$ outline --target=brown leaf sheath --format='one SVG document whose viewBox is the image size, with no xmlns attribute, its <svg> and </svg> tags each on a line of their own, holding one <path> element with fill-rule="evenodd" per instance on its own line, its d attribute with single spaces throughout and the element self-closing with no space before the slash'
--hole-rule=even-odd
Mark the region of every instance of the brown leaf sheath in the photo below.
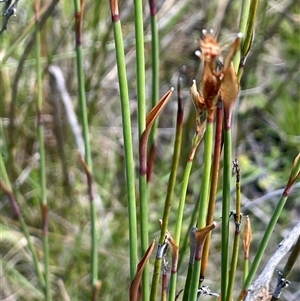
<svg viewBox="0 0 300 301">
<path fill-rule="evenodd" d="M 234 106 L 235 103 L 239 93 L 239 85 L 237 77 L 232 62 L 227 69 L 228 70 L 224 70 L 224 77 L 220 87 L 220 91 L 221 97 L 223 101 L 224 112 L 224 116 L 225 130 L 229 130 L 231 126 L 232 113 Z"/>
</svg>

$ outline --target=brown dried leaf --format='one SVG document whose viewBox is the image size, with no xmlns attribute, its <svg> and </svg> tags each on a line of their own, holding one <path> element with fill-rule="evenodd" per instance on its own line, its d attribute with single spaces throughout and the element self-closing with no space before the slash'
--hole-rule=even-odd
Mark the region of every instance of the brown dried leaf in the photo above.
<svg viewBox="0 0 300 301">
<path fill-rule="evenodd" d="M 174 88 L 171 88 L 160 100 L 156 105 L 149 113 L 146 118 L 146 128 L 142 134 L 140 140 L 139 153 L 140 151 L 140 175 L 145 175 L 147 172 L 147 145 L 149 136 L 151 129 L 152 126 L 154 122 L 171 97 L 172 93 L 174 90 Z"/>
<path fill-rule="evenodd" d="M 137 301 L 139 298 L 139 287 L 141 280 L 142 274 L 146 264 L 150 257 L 154 249 L 155 244 L 154 240 L 151 245 L 148 248 L 145 254 L 139 263 L 137 269 L 137 273 L 131 284 L 130 289 L 130 301 Z"/>
</svg>

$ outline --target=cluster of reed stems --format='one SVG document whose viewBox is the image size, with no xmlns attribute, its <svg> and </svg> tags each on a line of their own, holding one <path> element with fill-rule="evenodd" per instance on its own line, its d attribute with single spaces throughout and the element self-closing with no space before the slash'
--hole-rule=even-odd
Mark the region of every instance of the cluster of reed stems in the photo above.
<svg viewBox="0 0 300 301">
<path fill-rule="evenodd" d="M 147 183 L 151 176 L 155 146 L 155 120 L 173 93 L 173 87 L 158 101 L 158 71 L 157 67 L 158 51 L 156 8 L 154 1 L 149 1 L 151 17 L 153 66 L 152 91 L 152 101 L 153 109 L 145 117 L 145 84 L 143 48 L 143 20 L 141 2 L 135 1 L 136 54 L 140 149 L 139 200 L 140 218 L 140 253 L 143 257 L 137 268 L 136 261 L 137 250 L 135 220 L 135 200 L 128 196 L 128 202 L 130 233 L 135 233 L 130 237 L 131 275 L 132 283 L 130 293 L 131 300 L 156 300 L 160 282 L 161 300 L 176 300 L 178 289 L 176 283 L 178 263 L 186 245 L 180 245 L 180 238 L 185 200 L 190 173 L 194 157 L 200 142 L 204 139 L 204 164 L 199 199 L 195 205 L 190 227 L 190 260 L 182 300 L 197 300 L 199 294 L 211 294 L 202 287 L 209 259 L 211 229 L 215 229 L 214 211 L 220 167 L 220 157 L 223 150 L 222 231 L 221 274 L 220 300 L 232 300 L 238 260 L 242 218 L 240 188 L 240 171 L 237 159 L 232 160 L 231 118 L 235 102 L 238 96 L 240 79 L 243 73 L 244 64 L 252 42 L 258 1 L 243 1 L 240 23 L 239 33 L 222 64 L 221 71 L 217 71 L 216 63 L 220 55 L 217 42 L 213 34 L 204 33 L 204 38 L 200 44 L 202 49 L 200 55 L 204 62 L 204 69 L 201 82 L 197 88 L 195 81 L 191 88 L 191 95 L 196 111 L 196 129 L 183 177 L 180 201 L 177 210 L 176 228 L 174 238 L 168 231 L 169 216 L 172 205 L 174 188 L 176 183 L 178 162 L 181 148 L 183 120 L 183 106 L 181 97 L 180 78 L 178 84 L 178 108 L 173 157 L 166 195 L 164 211 L 162 216 L 160 237 L 157 246 L 152 279 L 149 283 L 149 257 L 154 248 L 153 243 L 149 245 Z M 284 193 L 270 222 L 249 270 L 249 251 L 251 239 L 250 218 L 246 217 L 243 237 L 245 257 L 244 270 L 244 283 L 238 301 L 243 299 L 254 277 L 263 254 L 287 197 Z M 121 96 L 122 112 L 129 107 L 120 15 L 117 1 L 110 1 L 112 19 L 114 30 Z M 233 169 L 236 175 L 236 191 L 235 210 L 231 213 L 231 175 Z M 130 116 L 123 114 L 124 139 L 130 146 Z M 125 149 L 128 181 L 130 180 L 129 168 L 133 173 L 132 148 Z M 231 234 L 229 225 L 231 215 L 234 216 L 235 229 L 232 253 L 229 243 Z M 169 285 L 167 278 L 169 268 L 166 257 L 170 248 L 172 261 Z M 297 158 L 294 166 L 298 172 L 297 177 L 299 177 L 299 163 Z M 214 125 L 216 129 L 213 135 Z M 152 135 L 149 141 L 150 131 Z"/>
<path fill-rule="evenodd" d="M 138 107 L 139 163 L 134 163 L 132 132 L 128 87 L 120 14 L 117 0 L 110 0 L 119 82 L 124 142 L 129 236 L 130 288 L 130 300 L 156 301 L 160 292 L 160 300 L 197 300 L 200 294 L 216 296 L 220 293 L 220 300 L 227 301 L 233 300 L 234 292 L 240 290 L 237 300 L 244 300 L 255 276 L 272 233 L 289 195 L 291 188 L 300 175 L 300 162 L 299 155 L 295 160 L 289 180 L 273 214 L 252 263 L 249 265 L 249 253 L 251 238 L 250 218 L 241 216 L 241 173 L 238 160 L 232 158 L 231 117 L 239 91 L 239 83 L 244 70 L 244 63 L 252 43 L 258 0 L 250 1 L 242 1 L 239 33 L 233 42 L 223 60 L 215 35 L 204 31 L 199 56 L 204 62 L 204 69 L 200 83 L 193 82 L 191 89 L 191 97 L 196 111 L 195 134 L 191 142 L 189 154 L 183 175 L 177 175 L 183 132 L 183 103 L 181 93 L 181 73 L 179 76 L 177 90 L 177 118 L 173 154 L 163 214 L 160 223 L 160 235 L 157 242 L 149 242 L 148 217 L 148 187 L 154 162 L 154 158 L 158 116 L 171 98 L 175 90 L 171 87 L 159 101 L 159 40 L 157 20 L 157 8 L 154 0 L 149 1 L 151 19 L 152 49 L 152 109 L 146 114 L 144 41 L 143 18 L 143 1 L 134 0 L 137 93 Z M 40 201 L 42 220 L 44 267 L 42 272 L 36 253 L 13 192 L 2 157 L 0 155 L 1 187 L 8 196 L 28 242 L 41 288 L 47 301 L 52 300 L 49 267 L 49 243 L 47 238 L 48 216 L 48 207 L 46 193 L 44 139 L 43 125 L 41 114 L 43 105 L 40 32 L 41 28 L 41 10 L 39 1 L 35 1 L 36 49 L 36 69 L 37 133 L 40 158 Z M 78 95 L 84 144 L 84 153 L 80 155 L 80 161 L 86 174 L 90 207 L 91 229 L 91 268 L 90 272 L 93 300 L 97 300 L 101 284 L 98 278 L 98 253 L 95 201 L 94 203 L 93 166 L 90 147 L 82 51 L 82 26 L 85 0 L 74 0 L 75 14 L 75 35 Z M 221 268 L 220 272 L 221 280 L 219 292 L 211 292 L 205 285 L 206 270 L 210 260 L 211 232 L 217 225 L 214 218 L 218 179 L 222 176 Z M 189 235 L 181 238 L 183 216 L 188 184 L 195 155 L 201 142 L 204 143 L 203 160 L 204 164 L 199 195 L 190 220 Z M 183 291 L 177 284 L 177 273 L 189 244 L 190 250 L 189 264 Z M 241 238 L 244 249 L 243 285 L 242 290 L 235 286 Z M 169 218 L 171 209 L 177 211 L 175 233 L 168 232 Z M 179 177 L 182 183 L 178 207 L 174 209 L 174 189 Z M 231 198 L 231 179 L 233 171 L 236 177 L 236 194 L 234 207 Z M 284 272 L 286 277 L 297 257 L 296 250 Z M 135 183 L 135 165 L 139 165 L 139 181 L 137 190 Z M 154 266 L 150 270 L 149 257 L 156 250 Z M 234 234 L 230 229 L 231 216 L 235 226 Z M 167 258 L 171 253 L 171 262 L 170 267 Z M 220 168 L 223 153 L 223 164 Z M 294 247 L 299 249 L 299 243 Z"/>
</svg>

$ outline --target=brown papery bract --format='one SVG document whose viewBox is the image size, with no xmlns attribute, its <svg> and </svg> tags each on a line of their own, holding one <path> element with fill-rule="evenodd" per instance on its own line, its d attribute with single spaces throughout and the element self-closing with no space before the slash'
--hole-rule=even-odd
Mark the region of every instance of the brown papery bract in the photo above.
<svg viewBox="0 0 300 301">
<path fill-rule="evenodd" d="M 234 106 L 235 103 L 239 93 L 239 85 L 237 77 L 232 62 L 229 67 L 225 70 L 223 71 L 224 77 L 220 87 L 220 94 L 223 101 L 224 114 L 224 118 L 225 128 L 226 130 L 230 129 L 231 125 L 232 113 Z"/>
<path fill-rule="evenodd" d="M 221 54 L 221 50 L 217 42 L 216 38 L 211 34 L 207 34 L 206 31 L 203 31 L 204 35 L 204 39 L 200 40 L 200 45 L 202 52 L 200 57 L 204 62 L 204 69 L 200 85 L 200 89 L 203 95 L 206 106 L 209 111 L 216 105 L 217 96 L 219 92 L 220 84 L 221 83 L 219 77 L 216 73 L 216 68 L 217 64 L 216 63 L 218 59 Z"/>
<path fill-rule="evenodd" d="M 249 258 L 249 254 L 250 246 L 252 239 L 252 233 L 250 221 L 249 216 L 246 216 L 246 221 L 244 229 L 243 241 L 244 249 L 244 258 L 247 259 Z"/>
<path fill-rule="evenodd" d="M 150 246 L 148 248 L 146 252 L 143 257 L 139 263 L 137 268 L 137 272 L 135 277 L 132 282 L 130 288 L 130 301 L 135 301 L 139 300 L 140 295 L 139 297 L 140 292 L 139 288 L 142 276 L 145 266 L 149 259 L 154 249 L 155 243 L 156 242 L 152 242 Z"/>
</svg>

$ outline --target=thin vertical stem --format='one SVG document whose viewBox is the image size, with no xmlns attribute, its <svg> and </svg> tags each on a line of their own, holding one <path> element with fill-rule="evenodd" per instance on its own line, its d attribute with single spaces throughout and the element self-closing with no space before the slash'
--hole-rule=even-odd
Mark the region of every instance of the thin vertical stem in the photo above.
<svg viewBox="0 0 300 301">
<path fill-rule="evenodd" d="M 145 93 L 145 69 L 144 46 L 144 37 L 143 14 L 143 4 L 141 0 L 134 0 L 135 31 L 136 53 L 137 88 L 138 108 L 138 122 L 139 136 L 140 138 L 145 129 L 146 125 L 146 116 Z M 144 174 L 140 173 L 139 182 L 140 204 L 140 222 L 141 244 L 141 254 L 143 255 L 146 251 L 148 247 L 149 243 L 148 230 L 148 199 L 147 178 L 146 173 Z M 142 281 L 142 296 L 143 300 L 148 300 L 150 292 L 149 291 L 149 264 L 147 263 L 144 270 Z"/>
<path fill-rule="evenodd" d="M 247 28 L 249 13 L 251 0 L 243 0 L 241 14 L 240 22 L 239 27 L 239 32 L 243 34 L 243 37 L 245 37 Z M 233 62 L 235 71 L 236 70 L 238 70 L 241 58 L 241 52 L 240 48 L 239 48 L 235 56 Z"/>
<path fill-rule="evenodd" d="M 122 111 L 123 132 L 126 169 L 126 180 L 127 190 L 129 227 L 130 261 L 130 277 L 132 281 L 136 273 L 137 263 L 137 231 L 136 208 L 135 186 L 134 179 L 135 179 L 134 172 L 133 147 L 132 142 L 131 122 L 129 98 L 127 81 L 123 39 L 118 8 L 113 6 L 111 1 L 111 12 L 113 25 L 118 71 L 118 75 L 120 91 L 120 96 Z"/>
<path fill-rule="evenodd" d="M 205 135 L 204 156 L 204 161 L 203 174 L 200 195 L 199 204 L 199 208 L 197 224 L 198 229 L 202 229 L 206 226 L 209 198 L 209 193 L 211 174 L 211 168 L 213 144 L 213 116 L 210 114 L 208 114 L 207 119 L 206 131 Z M 192 277 L 192 282 L 190 296 L 190 300 L 197 300 L 197 293 L 199 284 L 200 270 L 201 258 L 195 258 L 195 262 Z"/>
<path fill-rule="evenodd" d="M 146 123 L 146 117 L 145 94 L 145 69 L 144 46 L 144 37 L 143 14 L 143 4 L 141 0 L 134 0 L 134 5 L 135 27 L 136 53 L 136 60 L 137 82 L 137 87 L 138 109 L 138 119 L 139 135 L 140 137 L 145 129 Z M 148 243 L 145 250 L 145 252 L 148 247 Z"/>
<path fill-rule="evenodd" d="M 147 164 L 147 148 L 149 137 L 150 132 L 153 124 L 161 111 L 165 106 L 170 98 L 174 89 L 172 87 L 161 99 L 157 105 L 151 110 L 147 117 L 147 123 L 146 129 L 141 136 L 139 149 L 140 155 L 140 171 L 141 179 L 146 180 Z M 152 285 L 151 296 L 150 295 L 151 300 L 155 300 L 157 291 L 160 272 L 161 268 L 162 260 L 162 252 L 161 252 L 164 242 L 163 244 L 159 244 L 156 257 L 155 264 L 155 268 L 154 268 Z M 142 218 L 146 219 L 149 217 L 143 214 Z M 141 213 L 145 214 L 145 210 L 142 210 Z M 149 290 L 149 283 L 147 283 L 147 287 Z M 150 276 L 144 275 L 145 278 Z M 146 181 L 142 184 L 147 184 Z M 142 220 L 141 223 L 142 226 Z"/>
<path fill-rule="evenodd" d="M 211 176 L 210 178 L 211 170 L 212 155 L 213 149 L 212 147 L 213 143 L 213 118 L 209 115 L 207 118 L 206 131 L 205 135 L 204 160 L 203 174 L 201 188 L 199 203 L 200 203 L 197 225 L 197 227 L 200 229 L 206 226 L 206 222 L 208 209 L 209 197 L 209 192 L 210 184 Z"/>
<path fill-rule="evenodd" d="M 222 242 L 221 265 L 221 299 L 225 300 L 227 292 L 228 283 L 229 255 L 228 249 L 229 245 L 229 224 L 230 202 L 230 195 L 231 163 L 232 152 L 231 133 L 231 129 L 227 129 L 229 130 L 224 130 L 224 156 L 223 179 L 223 193 L 222 216 Z"/>
<path fill-rule="evenodd" d="M 36 31 L 36 62 L 37 84 L 37 131 L 39 144 L 40 164 L 40 201 L 42 217 L 43 250 L 44 254 L 45 288 L 45 297 L 47 301 L 52 301 L 51 290 L 50 276 L 49 265 L 49 253 L 48 230 L 48 208 L 47 199 L 46 176 L 45 156 L 44 139 L 44 131 L 42 119 L 43 96 L 42 93 L 42 81 L 41 58 L 41 50 L 40 15 L 39 11 L 40 9 L 40 1 L 36 1 L 35 4 Z"/>
<path fill-rule="evenodd" d="M 200 132 L 194 136 L 192 147 L 189 156 L 187 164 L 185 169 L 182 188 L 181 193 L 180 203 L 178 213 L 176 227 L 176 234 L 175 239 L 179 244 L 182 222 L 183 212 L 188 184 L 188 182 L 195 154 L 198 147 L 205 131 L 206 127 L 206 123 L 203 124 Z M 195 244 L 196 246 L 195 237 L 195 231 L 197 228 L 192 226 L 199 210 L 200 204 L 199 199 L 193 211 L 189 228 L 191 229 L 190 234 L 190 257 L 188 269 L 188 273 L 186 278 L 184 291 L 183 298 L 184 301 L 188 301 L 190 294 L 192 276 L 194 267 L 195 257 L 194 259 L 195 251 Z M 188 236 L 186 236 L 183 244 L 183 248 L 186 248 L 187 244 Z M 178 264 L 180 267 L 180 262 Z"/>
<path fill-rule="evenodd" d="M 83 18 L 84 0 L 74 0 L 75 14 L 75 31 L 76 53 L 76 58 L 79 101 L 83 134 L 85 151 L 84 158 L 85 156 L 85 162 L 87 167 L 86 171 L 88 186 L 90 204 L 91 224 L 91 240 L 92 244 L 91 249 L 91 277 L 93 290 L 93 294 L 95 297 L 95 292 L 98 291 L 98 241 L 96 225 L 96 218 L 97 220 L 96 209 L 94 199 L 94 193 L 92 184 L 93 170 L 91 155 L 90 144 L 89 131 L 87 113 L 86 98 L 85 91 L 84 72 L 83 68 L 82 45 L 82 26 Z"/>
<path fill-rule="evenodd" d="M 233 292 L 234 285 L 239 253 L 240 236 L 241 214 L 241 202 L 240 181 L 240 173 L 239 164 L 236 158 L 233 162 L 233 169 L 235 170 L 236 176 L 236 211 L 234 215 L 236 229 L 235 230 L 234 241 L 232 255 L 229 280 L 226 300 L 232 300 Z"/>
<path fill-rule="evenodd" d="M 219 169 L 221 153 L 222 137 L 222 117 L 223 111 L 221 98 L 218 98 L 217 106 L 216 121 L 215 141 L 213 163 L 212 172 L 211 187 L 210 191 L 209 204 L 207 216 L 207 220 L 206 225 L 211 224 L 214 220 L 215 203 L 216 201 L 217 188 L 219 173 Z M 205 277 L 206 270 L 208 263 L 209 252 L 211 236 L 211 232 L 209 232 L 206 239 L 204 247 L 201 265 L 200 280 L 203 281 Z"/>
<path fill-rule="evenodd" d="M 243 41 L 242 45 L 241 50 L 238 51 L 238 55 L 234 59 L 234 68 L 238 74 L 238 78 L 240 81 L 243 71 L 244 63 L 249 51 L 253 40 L 254 30 L 254 24 L 256 17 L 258 6 L 259 0 L 255 0 L 251 1 L 247 0 L 244 0 L 242 8 L 242 13 L 241 17 L 239 30 L 243 35 Z"/>
<path fill-rule="evenodd" d="M 176 181 L 176 177 L 179 161 L 181 145 L 182 140 L 183 120 L 183 106 L 181 97 L 180 92 L 180 85 L 178 82 L 178 103 L 177 120 L 175 137 L 174 146 L 174 152 L 172 160 L 171 169 L 168 185 L 166 198 L 165 203 L 163 216 L 159 244 L 162 245 L 164 241 L 167 230 L 171 205 L 173 198 Z M 160 258 L 156 258 L 151 289 L 150 301 L 151 300 L 155 301 L 157 293 L 159 279 L 162 261 Z M 175 273 L 172 271 L 172 275 Z"/>
<path fill-rule="evenodd" d="M 177 91 L 177 117 L 176 130 L 174 146 L 175 150 L 174 155 L 176 152 L 176 158 L 178 155 L 178 160 L 179 161 L 181 145 L 182 143 L 183 121 L 183 117 L 184 113 L 183 103 L 181 93 L 181 73 L 178 78 Z M 179 245 L 180 236 L 182 221 L 183 212 L 185 200 L 185 195 L 180 201 L 179 206 L 177 210 L 177 214 L 175 234 L 175 244 Z M 169 301 L 173 301 L 175 299 L 176 289 L 177 272 L 178 266 L 176 266 L 176 271 L 174 270 L 171 271 L 171 275 L 169 291 Z M 178 167 L 178 162 L 177 161 L 176 171 Z M 190 170 L 189 173 L 190 175 Z"/>
<path fill-rule="evenodd" d="M 158 28 L 157 11 L 156 0 L 149 0 L 150 11 L 151 29 L 151 44 L 152 66 L 152 108 L 156 105 L 159 99 L 159 37 Z M 153 125 L 149 139 L 149 143 L 150 149 L 148 164 L 147 175 L 147 180 L 150 180 L 155 158 L 155 154 L 156 150 L 155 143 L 157 129 L 158 123 L 158 118 Z"/>
</svg>

